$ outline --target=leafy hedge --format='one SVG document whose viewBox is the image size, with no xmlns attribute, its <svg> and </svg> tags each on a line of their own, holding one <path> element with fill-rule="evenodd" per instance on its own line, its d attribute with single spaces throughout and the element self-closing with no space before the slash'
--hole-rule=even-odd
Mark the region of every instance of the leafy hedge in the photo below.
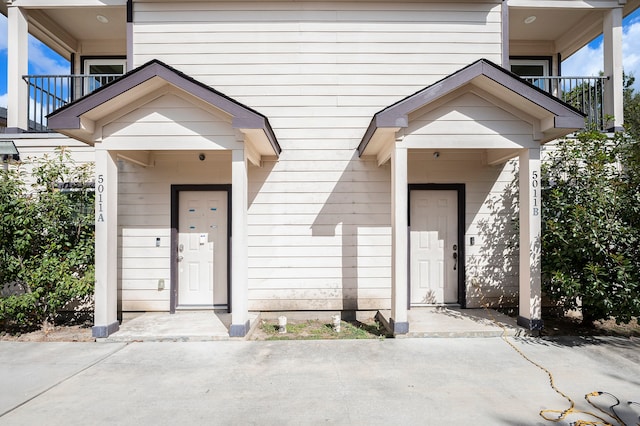
<svg viewBox="0 0 640 426">
<path fill-rule="evenodd" d="M 579 133 L 576 138 L 558 142 L 557 147 L 543 164 L 543 218 L 542 257 L 543 289 L 547 295 L 566 309 L 582 309 L 584 324 L 590 324 L 595 320 L 612 318 L 627 323 L 640 314 L 640 149 L 637 143 L 621 132 L 612 138 L 595 130 Z"/>
<path fill-rule="evenodd" d="M 54 155 L 42 157 L 29 164 L 32 168 L 29 178 L 30 185 L 26 182 L 25 164 L 7 171 L 0 171 L 0 285 L 3 290 L 0 300 L 0 326 L 9 329 L 33 329 L 45 322 L 53 322 L 61 310 L 71 302 L 90 298 L 93 293 L 94 279 L 94 225 L 93 164 L 76 164 L 65 149 L 60 149 Z"/>
</svg>

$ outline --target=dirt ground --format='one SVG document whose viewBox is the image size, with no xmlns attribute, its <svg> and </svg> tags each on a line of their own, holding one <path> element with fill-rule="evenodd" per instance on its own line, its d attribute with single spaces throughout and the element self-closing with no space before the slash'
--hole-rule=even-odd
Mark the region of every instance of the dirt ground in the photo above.
<svg viewBox="0 0 640 426">
<path fill-rule="evenodd" d="M 298 339 L 335 339 L 346 338 L 359 339 L 384 338 L 385 334 L 376 323 L 348 323 L 342 322 L 342 329 L 341 333 L 334 332 L 328 323 L 321 321 L 304 321 L 290 322 L 286 335 L 280 335 L 277 330 L 277 320 L 260 323 L 250 337 L 251 340 L 283 339 L 289 340 Z M 542 336 L 601 336 L 640 337 L 640 326 L 636 320 L 628 324 L 616 324 L 614 320 L 596 322 L 593 328 L 588 328 L 581 325 L 578 317 L 566 317 L 562 318 L 544 318 L 545 326 Z M 41 342 L 88 342 L 95 341 L 91 334 L 91 327 L 86 325 L 55 325 L 34 332 L 11 334 L 0 331 L 0 341 Z"/>
<path fill-rule="evenodd" d="M 96 340 L 92 336 L 91 327 L 80 325 L 58 325 L 56 326 L 48 326 L 45 330 L 44 328 L 36 331 L 24 333 L 10 334 L 0 331 L 0 341 L 38 342 L 90 342 Z"/>
</svg>

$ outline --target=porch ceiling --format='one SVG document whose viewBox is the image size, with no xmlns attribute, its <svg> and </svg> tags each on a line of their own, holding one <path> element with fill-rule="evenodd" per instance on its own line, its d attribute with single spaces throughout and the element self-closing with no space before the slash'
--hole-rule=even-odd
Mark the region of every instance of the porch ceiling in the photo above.
<svg viewBox="0 0 640 426">
<path fill-rule="evenodd" d="M 71 53 L 80 50 L 81 43 L 89 41 L 101 41 L 126 40 L 126 0 L 80 0 L 80 1 L 60 3 L 55 8 L 45 2 L 21 1 L 14 1 L 18 6 L 22 6 L 27 12 L 30 33 L 69 61 Z M 7 7 L 5 2 L 0 2 L 0 13 L 7 14 Z M 98 14 L 108 20 L 98 21 Z"/>
<path fill-rule="evenodd" d="M 640 0 L 628 0 L 624 1 L 612 0 L 591 1 L 587 0 L 556 0 L 552 1 L 532 0 L 509 0 L 509 38 L 511 43 L 521 43 L 527 45 L 536 45 L 546 44 L 550 52 L 559 52 L 563 59 L 568 57 L 587 44 L 602 33 L 604 12 L 611 8 L 623 6 L 623 16 L 628 15 L 640 6 Z M 535 17 L 534 21 L 527 24 L 525 20 L 531 17 Z"/>
<path fill-rule="evenodd" d="M 245 141 L 251 144 L 251 150 L 262 156 L 279 156 L 281 149 L 267 118 L 254 110 L 195 80 L 159 61 L 154 60 L 130 72 L 123 77 L 97 90 L 91 94 L 59 109 L 48 116 L 48 127 L 73 138 L 92 144 L 100 139 L 99 129 L 119 117 L 167 93 L 172 93 L 186 98 L 201 108 L 219 116 L 225 117 L 230 126 L 246 135 Z M 133 143 L 130 149 L 135 150 L 140 148 Z"/>
<path fill-rule="evenodd" d="M 388 147 L 389 141 L 395 139 L 396 132 L 403 128 L 409 127 L 410 121 L 416 116 L 437 107 L 462 94 L 470 92 L 498 107 L 509 112 L 532 125 L 535 130 L 532 139 L 544 142 L 566 135 L 584 126 L 584 115 L 575 109 L 541 90 L 525 82 L 513 74 L 486 60 L 479 60 L 461 70 L 375 114 L 358 147 L 359 155 L 376 155 L 380 157 L 380 152 Z M 442 148 L 456 148 L 456 146 L 442 146 Z"/>
</svg>

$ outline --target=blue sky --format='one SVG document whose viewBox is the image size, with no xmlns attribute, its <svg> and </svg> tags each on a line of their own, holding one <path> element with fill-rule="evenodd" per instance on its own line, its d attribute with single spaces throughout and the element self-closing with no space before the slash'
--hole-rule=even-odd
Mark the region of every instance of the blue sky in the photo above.
<svg viewBox="0 0 640 426">
<path fill-rule="evenodd" d="M 632 14 L 626 17 L 623 22 L 623 64 L 625 71 L 636 76 L 635 89 L 640 91 L 640 8 Z M 587 76 L 598 75 L 603 68 L 602 59 L 594 60 L 592 58 L 602 58 L 602 37 L 600 37 L 563 62 L 563 76 Z M 54 75 L 69 74 L 69 66 L 68 62 L 36 40 L 30 36 L 29 47 L 29 74 Z M 0 14 L 0 107 L 6 107 L 7 80 L 6 76 L 7 64 L 7 19 Z"/>
</svg>

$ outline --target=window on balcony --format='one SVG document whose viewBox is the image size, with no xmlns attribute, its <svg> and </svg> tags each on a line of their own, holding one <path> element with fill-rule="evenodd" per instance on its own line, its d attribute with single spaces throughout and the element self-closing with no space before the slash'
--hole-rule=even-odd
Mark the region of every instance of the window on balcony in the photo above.
<svg viewBox="0 0 640 426">
<path fill-rule="evenodd" d="M 524 77 L 534 85 L 546 91 L 550 91 L 549 82 L 545 79 L 536 79 L 530 77 L 546 77 L 550 76 L 550 59 L 539 59 L 535 58 L 527 59 L 516 58 L 510 60 L 511 71 L 520 77 Z"/>
<path fill-rule="evenodd" d="M 126 71 L 126 58 L 85 58 L 83 61 L 83 72 L 81 72 L 89 77 L 84 79 L 83 94 L 87 94 L 92 92 L 103 85 L 113 80 L 113 75 L 123 75 Z"/>
</svg>

